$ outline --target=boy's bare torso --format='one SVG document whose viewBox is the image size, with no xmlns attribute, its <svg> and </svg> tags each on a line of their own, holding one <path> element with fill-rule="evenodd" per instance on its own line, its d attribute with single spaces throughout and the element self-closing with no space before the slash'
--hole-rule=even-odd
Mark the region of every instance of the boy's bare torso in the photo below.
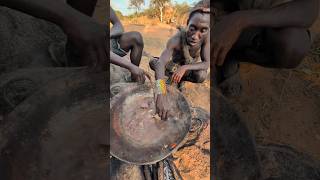
<svg viewBox="0 0 320 180">
<path fill-rule="evenodd" d="M 173 61 L 178 63 L 182 65 L 186 64 L 186 58 L 183 50 L 183 46 L 187 46 L 185 45 L 184 45 L 181 39 L 182 34 L 180 33 L 182 32 L 178 32 L 173 38 L 172 36 L 173 41 L 172 42 L 175 48 L 174 47 L 172 58 Z M 189 53 L 190 57 L 197 61 L 200 59 L 201 48 L 202 44 L 198 45 L 200 46 L 188 46 Z M 183 36 L 182 38 L 184 38 Z"/>
</svg>

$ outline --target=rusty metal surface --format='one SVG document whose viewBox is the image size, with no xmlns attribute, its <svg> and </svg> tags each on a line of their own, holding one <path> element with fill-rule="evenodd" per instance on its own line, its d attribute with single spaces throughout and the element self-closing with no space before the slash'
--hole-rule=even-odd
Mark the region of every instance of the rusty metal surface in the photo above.
<svg viewBox="0 0 320 180">
<path fill-rule="evenodd" d="M 191 123 L 191 113 L 189 105 L 183 95 L 175 89 L 170 87 L 168 89 L 168 95 L 170 102 L 171 116 L 165 121 L 153 116 L 155 113 L 155 109 L 153 92 L 150 86 L 146 85 L 137 85 L 133 83 L 128 85 L 125 89 L 113 97 L 111 101 L 111 109 L 110 113 L 111 117 L 110 142 L 110 153 L 119 159 L 126 162 L 136 164 L 152 164 L 163 159 L 169 155 L 179 147 L 186 136 L 189 130 Z"/>
</svg>

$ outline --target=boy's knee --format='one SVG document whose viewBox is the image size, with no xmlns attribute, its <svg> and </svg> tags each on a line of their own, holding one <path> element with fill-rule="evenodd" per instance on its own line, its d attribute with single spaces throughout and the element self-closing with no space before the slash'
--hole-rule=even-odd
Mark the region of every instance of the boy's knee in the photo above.
<svg viewBox="0 0 320 180">
<path fill-rule="evenodd" d="M 140 46 L 144 46 L 143 38 L 141 34 L 139 32 L 133 31 L 129 33 L 131 34 L 130 35 L 132 40 L 136 45 Z"/>
<path fill-rule="evenodd" d="M 207 72 L 203 70 L 199 71 L 196 71 L 194 74 L 194 79 L 196 83 L 202 83 L 206 80 L 207 76 Z"/>
<path fill-rule="evenodd" d="M 305 29 L 289 28 L 288 28 L 279 34 L 277 41 L 278 46 L 276 46 L 273 53 L 274 53 L 275 61 L 276 66 L 280 68 L 294 68 L 298 66 L 309 51 L 311 43 L 310 38 L 306 30 Z"/>
<path fill-rule="evenodd" d="M 150 68 L 151 68 L 154 72 L 159 63 L 159 59 L 155 58 L 154 58 L 150 60 L 149 63 Z"/>
</svg>

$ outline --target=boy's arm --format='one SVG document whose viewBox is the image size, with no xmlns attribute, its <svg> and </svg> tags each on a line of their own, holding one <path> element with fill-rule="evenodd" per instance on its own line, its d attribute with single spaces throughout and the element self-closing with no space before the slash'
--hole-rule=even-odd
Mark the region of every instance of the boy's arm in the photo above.
<svg viewBox="0 0 320 180">
<path fill-rule="evenodd" d="M 129 70 L 130 72 L 131 70 L 132 69 L 133 69 L 135 65 L 131 63 L 131 62 L 124 58 L 119 56 L 111 51 L 110 52 L 110 61 L 111 63 L 119 66 Z"/>
<path fill-rule="evenodd" d="M 77 14 L 74 9 L 61 1 L 41 0 L 0 0 L 0 5 L 5 6 L 9 8 L 15 9 L 31 15 L 40 18 L 47 20 L 61 26 L 67 25 L 67 22 L 70 22 L 72 18 L 75 18 Z"/>
<path fill-rule="evenodd" d="M 110 6 L 110 18 L 111 22 L 113 25 L 110 31 L 110 36 L 111 38 L 119 36 L 124 32 L 124 28 L 120 20 L 116 15 L 116 14 L 112 8 Z"/>
<path fill-rule="evenodd" d="M 164 80 L 165 72 L 165 67 L 168 62 L 169 62 L 174 50 L 177 46 L 179 44 L 180 40 L 179 36 L 176 35 L 169 40 L 166 46 L 166 48 L 162 53 L 155 67 L 155 77 L 157 81 L 156 84 L 157 91 L 156 104 L 156 110 L 157 114 L 161 117 L 162 120 L 166 120 L 168 118 L 169 114 L 170 107 L 168 105 L 168 100 L 166 94 L 166 84 Z"/>
<path fill-rule="evenodd" d="M 318 16 L 319 8 L 319 0 L 294 0 L 273 8 L 267 9 L 258 9 L 238 11 L 225 16 L 217 23 L 213 29 L 213 43 L 211 47 L 213 54 L 213 58 L 212 60 L 215 64 L 222 65 L 227 54 L 239 37 L 242 31 L 247 28 L 254 27 L 260 27 L 281 28 L 288 27 L 305 28 L 309 28 L 313 23 Z"/>
<path fill-rule="evenodd" d="M 110 59 L 111 63 L 119 66 L 129 70 L 132 74 L 133 75 L 137 77 L 137 81 L 140 82 L 144 83 L 145 79 L 145 75 L 144 71 L 137 66 L 131 63 L 130 60 L 127 59 L 119 56 L 111 51 L 110 52 Z"/>
<path fill-rule="evenodd" d="M 96 68 L 105 68 L 104 64 L 105 64 L 107 57 L 105 52 L 106 46 L 105 38 L 108 34 L 101 24 L 99 24 L 90 17 L 73 8 L 67 4 L 61 1 L 45 0 L 0 0 L 0 4 L 7 7 L 18 10 L 33 16 L 47 20 L 54 23 L 62 28 L 67 35 L 69 41 L 80 53 L 80 58 L 79 60 L 82 65 L 86 65 L 93 66 Z"/>
<path fill-rule="evenodd" d="M 254 10 L 250 10 L 239 12 L 239 20 L 243 21 L 244 28 L 251 27 L 271 27 L 275 28 L 288 27 L 309 28 L 311 26 L 318 16 L 319 8 L 319 0 L 294 0 L 278 6 L 270 9 Z"/>
<path fill-rule="evenodd" d="M 156 80 L 161 79 L 163 79 L 165 75 L 165 67 L 166 65 L 170 60 L 172 56 L 174 50 L 179 42 L 180 39 L 176 36 L 174 36 L 168 41 L 165 49 L 160 56 L 160 57 L 156 65 L 155 70 L 155 76 Z"/>
</svg>

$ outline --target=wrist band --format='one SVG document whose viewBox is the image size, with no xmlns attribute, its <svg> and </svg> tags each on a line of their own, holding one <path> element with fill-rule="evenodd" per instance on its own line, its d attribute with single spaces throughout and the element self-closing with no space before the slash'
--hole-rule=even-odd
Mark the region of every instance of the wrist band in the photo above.
<svg viewBox="0 0 320 180">
<path fill-rule="evenodd" d="M 157 94 L 162 94 L 166 95 L 167 92 L 166 87 L 166 83 L 164 79 L 160 79 L 156 80 L 156 88 Z"/>
</svg>

